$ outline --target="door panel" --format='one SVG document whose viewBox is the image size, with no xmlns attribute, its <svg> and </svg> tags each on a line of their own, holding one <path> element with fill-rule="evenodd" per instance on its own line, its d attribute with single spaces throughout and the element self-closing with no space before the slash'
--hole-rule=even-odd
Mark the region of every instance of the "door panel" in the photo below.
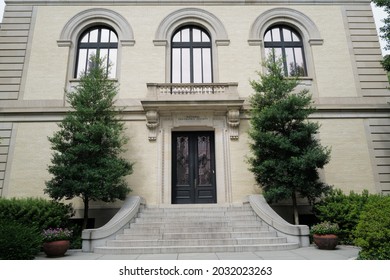
<svg viewBox="0 0 390 280">
<path fill-rule="evenodd" d="M 172 168 L 172 203 L 176 204 L 187 203 L 216 203 L 215 170 L 214 139 L 214 132 L 173 132 L 172 151 L 173 155 Z"/>
</svg>

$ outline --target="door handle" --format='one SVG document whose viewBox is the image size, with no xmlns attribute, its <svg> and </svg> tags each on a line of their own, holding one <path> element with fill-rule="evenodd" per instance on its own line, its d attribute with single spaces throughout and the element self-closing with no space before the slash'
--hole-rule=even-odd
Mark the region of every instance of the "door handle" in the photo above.
<svg viewBox="0 0 390 280">
<path fill-rule="evenodd" d="M 194 182 L 194 187 L 196 190 L 197 186 L 197 179 L 195 177 Z"/>
</svg>

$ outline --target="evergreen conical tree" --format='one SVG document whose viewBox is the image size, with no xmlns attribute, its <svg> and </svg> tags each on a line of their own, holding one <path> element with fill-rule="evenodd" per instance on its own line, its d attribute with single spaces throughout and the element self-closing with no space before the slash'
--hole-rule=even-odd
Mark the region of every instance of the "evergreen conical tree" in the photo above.
<svg viewBox="0 0 390 280">
<path fill-rule="evenodd" d="M 109 78 L 102 59 L 96 56 L 91 56 L 88 72 L 84 73 L 74 91 L 66 93 L 67 99 L 72 108 L 59 125 L 59 131 L 55 132 L 53 136 L 48 138 L 54 151 L 48 171 L 53 175 L 52 179 L 46 182 L 45 193 L 55 200 L 68 199 L 80 197 L 84 204 L 84 213 L 83 230 L 87 225 L 90 201 L 100 200 L 106 202 L 112 202 L 118 199 L 124 200 L 130 189 L 125 180 L 125 176 L 131 174 L 133 164 L 120 156 L 125 151 L 123 147 L 128 140 L 123 134 L 125 124 L 118 119 L 119 113 L 114 104 L 118 89 L 117 83 Z"/>
<path fill-rule="evenodd" d="M 251 85 L 255 92 L 250 99 L 251 109 L 251 127 L 249 131 L 249 136 L 251 140 L 250 147 L 252 154 L 249 158 L 250 169 L 254 174 L 256 182 L 262 188 L 265 199 L 270 203 L 290 198 L 292 202 L 294 211 L 294 222 L 299 225 L 297 201 L 297 195 L 307 198 L 311 201 L 328 191 L 330 187 L 319 180 L 318 169 L 323 167 L 330 160 L 330 150 L 320 144 L 319 140 L 315 137 L 319 129 L 318 123 L 308 121 L 308 116 L 316 110 L 312 105 L 312 98 L 308 91 L 294 92 L 298 82 L 297 78 L 285 78 L 281 59 L 276 61 L 272 55 L 264 62 L 265 74 L 258 73 L 260 81 L 251 81 Z"/>
</svg>

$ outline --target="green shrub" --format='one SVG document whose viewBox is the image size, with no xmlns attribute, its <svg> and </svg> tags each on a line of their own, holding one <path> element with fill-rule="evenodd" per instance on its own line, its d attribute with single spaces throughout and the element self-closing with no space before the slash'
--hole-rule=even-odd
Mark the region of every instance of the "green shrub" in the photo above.
<svg viewBox="0 0 390 280">
<path fill-rule="evenodd" d="M 361 213 L 369 197 L 377 195 L 370 195 L 367 190 L 364 190 L 361 195 L 351 191 L 349 195 L 345 194 L 339 189 L 334 189 L 319 202 L 314 205 L 314 213 L 320 221 L 329 221 L 339 225 L 340 231 L 338 235 L 341 243 L 348 244 L 354 244 L 354 237 L 353 232 L 358 224 Z"/>
<path fill-rule="evenodd" d="M 82 247 L 82 240 L 81 236 L 82 232 L 82 228 L 78 224 L 72 223 L 72 224 L 70 227 L 73 233 L 70 245 L 71 250 L 72 249 L 81 249 Z"/>
<path fill-rule="evenodd" d="M 14 221 L 0 219 L 0 259 L 7 260 L 25 260 L 34 259 L 40 250 L 42 243 L 42 236 L 38 228 L 25 225 L 19 223 Z"/>
<path fill-rule="evenodd" d="M 354 233 L 356 237 L 355 244 L 361 248 L 359 255 L 359 259 L 380 260 L 386 260 L 390 259 L 390 196 L 378 196 L 380 195 L 370 197 L 362 213 L 358 224 Z"/>
<path fill-rule="evenodd" d="M 0 219 L 12 221 L 16 221 L 22 224 L 36 227 L 40 230 L 49 228 L 64 227 L 68 226 L 69 219 L 73 214 L 72 206 L 41 198 L 14 198 L 10 199 L 0 198 Z"/>
</svg>

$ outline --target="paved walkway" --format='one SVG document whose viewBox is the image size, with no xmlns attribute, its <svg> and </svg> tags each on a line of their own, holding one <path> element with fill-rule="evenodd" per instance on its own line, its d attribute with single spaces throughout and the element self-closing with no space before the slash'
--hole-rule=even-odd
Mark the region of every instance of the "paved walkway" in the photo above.
<svg viewBox="0 0 390 280">
<path fill-rule="evenodd" d="M 152 254 L 130 255 L 107 255 L 91 253 L 84 253 L 79 250 L 69 250 L 64 257 L 58 258 L 48 258 L 42 253 L 37 256 L 35 260 L 352 260 L 357 258 L 359 250 L 359 248 L 352 246 L 339 246 L 334 250 L 320 250 L 314 245 L 308 247 L 290 250 L 276 251 L 240 252 L 242 253 L 194 253 L 172 254 Z"/>
</svg>

